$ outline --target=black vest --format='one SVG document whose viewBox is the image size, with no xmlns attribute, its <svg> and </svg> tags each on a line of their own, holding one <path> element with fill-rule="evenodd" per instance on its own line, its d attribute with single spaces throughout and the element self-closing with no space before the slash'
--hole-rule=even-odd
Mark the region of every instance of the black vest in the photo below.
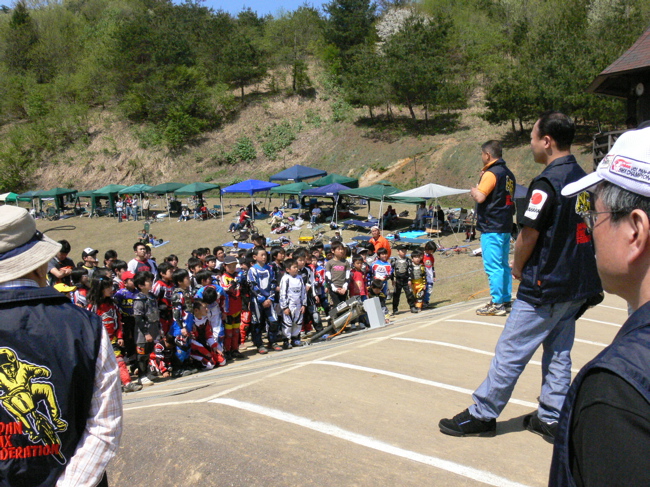
<svg viewBox="0 0 650 487">
<path fill-rule="evenodd" d="M 630 384 L 650 403 L 650 303 L 646 303 L 629 317 L 614 339 L 611 345 L 606 348 L 582 369 L 575 379 L 566 397 L 561 416 L 556 437 L 549 482 L 549 486 L 576 486 L 570 470 L 569 445 L 569 433 L 572 420 L 572 411 L 578 391 L 583 380 L 590 370 L 597 368 L 611 370 Z"/>
<path fill-rule="evenodd" d="M 492 192 L 488 194 L 484 202 L 477 205 L 477 229 L 483 233 L 510 233 L 512 230 L 513 220 L 513 216 L 515 212 L 514 197 L 516 182 L 514 175 L 507 167 L 504 159 L 499 159 L 485 171 L 490 172 L 496 176 L 496 185 Z"/>
<path fill-rule="evenodd" d="M 531 189 L 535 182 L 543 179 L 554 188 L 554 199 L 546 203 L 554 206 L 553 222 L 544 232 L 540 234 L 532 254 L 524 267 L 517 297 L 530 304 L 537 305 L 575 301 L 587 298 L 599 293 L 602 289 L 596 266 L 594 250 L 591 236 L 586 234 L 586 225 L 577 212 L 589 210 L 589 198 L 586 192 L 570 198 L 561 196 L 561 189 L 568 184 L 582 178 L 585 174 L 572 155 L 555 159 L 531 184 Z M 530 189 L 527 198 L 529 201 L 532 193 Z"/>
<path fill-rule="evenodd" d="M 2 442 L 0 449 L 0 485 L 53 486 L 73 455 L 85 428 L 93 392 L 96 361 L 101 341 L 102 325 L 98 317 L 74 305 L 64 296 L 50 287 L 0 290 L 0 435 Z"/>
</svg>

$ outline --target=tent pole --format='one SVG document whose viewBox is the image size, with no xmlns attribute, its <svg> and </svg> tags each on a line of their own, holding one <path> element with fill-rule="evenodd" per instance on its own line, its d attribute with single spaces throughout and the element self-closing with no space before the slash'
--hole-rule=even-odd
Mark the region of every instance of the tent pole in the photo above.
<svg viewBox="0 0 650 487">
<path fill-rule="evenodd" d="M 337 194 L 335 202 L 333 220 L 336 224 L 336 225 L 338 229 L 338 205 L 339 195 Z"/>
<path fill-rule="evenodd" d="M 223 223 L 224 219 L 224 210 L 223 199 L 223 195 L 220 188 L 220 195 L 221 213 L 221 220 Z"/>
</svg>

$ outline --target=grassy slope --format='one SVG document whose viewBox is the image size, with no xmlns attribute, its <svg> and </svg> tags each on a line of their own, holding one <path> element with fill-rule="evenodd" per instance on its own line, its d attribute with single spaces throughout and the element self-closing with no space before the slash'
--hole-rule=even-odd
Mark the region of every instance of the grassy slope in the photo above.
<svg viewBox="0 0 650 487">
<path fill-rule="evenodd" d="M 385 124 L 385 114 L 379 111 L 380 121 L 373 124 L 367 119 L 367 110 L 355 110 L 348 121 L 332 123 L 331 99 L 326 99 L 319 90 L 315 99 L 304 99 L 255 91 L 249 94 L 246 104 L 233 120 L 219 129 L 211 132 L 179 154 L 169 154 L 163 149 L 142 148 L 128 125 L 109 109 L 92 113 L 92 143 L 87 147 L 74 147 L 37 172 L 37 187 L 71 186 L 81 190 L 92 189 L 111 183 L 132 184 L 139 182 L 154 184 L 170 181 L 191 182 L 208 180 L 227 185 L 234 181 L 250 178 L 265 179 L 270 175 L 294 164 L 303 164 L 342 174 L 360 177 L 364 186 L 385 178 L 404 190 L 429 182 L 466 188 L 475 183 L 479 164 L 479 145 L 486 140 L 494 138 L 507 140 L 505 157 L 521 184 L 527 184 L 540 169 L 532 162 L 526 138 L 515 140 L 505 127 L 491 126 L 478 117 L 483 108 L 480 92 L 471 100 L 469 109 L 435 116 L 426 130 L 414 133 L 406 110 L 392 109 L 397 123 Z M 284 121 L 302 121 L 302 129 L 289 149 L 282 151 L 276 161 L 270 161 L 262 153 L 259 136 L 266 126 Z M 231 150 L 236 140 L 246 135 L 256 142 L 258 157 L 254 162 L 219 166 L 214 159 L 219 152 Z M 585 168 L 590 165 L 590 143 L 576 147 L 574 151 Z M 308 111 L 321 120 L 320 124 L 308 123 Z"/>
</svg>

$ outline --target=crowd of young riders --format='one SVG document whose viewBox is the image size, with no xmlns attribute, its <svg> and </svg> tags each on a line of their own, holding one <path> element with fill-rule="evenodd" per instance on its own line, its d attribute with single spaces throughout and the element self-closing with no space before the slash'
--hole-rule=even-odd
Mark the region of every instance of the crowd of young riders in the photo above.
<svg viewBox="0 0 650 487">
<path fill-rule="evenodd" d="M 427 306 L 435 278 L 434 261 L 435 244 L 429 241 L 423 250 L 414 250 L 408 258 L 405 247 L 397 246 L 398 256 L 388 259 L 386 249 L 381 248 L 375 253 L 372 244 L 361 244 L 354 250 L 335 240 L 326 251 L 323 245 L 287 249 L 277 246 L 267 250 L 265 237 L 254 234 L 254 249 L 227 253 L 222 246 L 195 249 L 183 266 L 176 255 L 170 255 L 158 264 L 151 256 L 151 245 L 144 239 L 133 244 L 134 258 L 128 262 L 119 259 L 115 250 L 105 251 L 103 266 L 98 266 L 98 250 L 88 247 L 81 252 L 82 260 L 75 264 L 68 256 L 71 251 L 70 243 L 62 239 L 62 249 L 50 262 L 48 276 L 51 285 L 62 293 L 66 293 L 74 303 L 100 316 L 112 342 L 120 373 L 124 392 L 134 392 L 161 379 L 180 377 L 224 366 L 233 361 L 247 358 L 239 349 L 250 336 L 255 353 L 264 354 L 302 346 L 305 335 L 323 330 L 324 322 L 330 314 L 330 307 L 355 296 L 363 300 L 377 296 L 387 317 L 398 312 L 400 295 L 403 290 L 412 313 Z M 386 307 L 389 281 L 393 283 L 392 313 Z M 367 319 L 363 316 L 352 328 L 369 327 Z"/>
</svg>

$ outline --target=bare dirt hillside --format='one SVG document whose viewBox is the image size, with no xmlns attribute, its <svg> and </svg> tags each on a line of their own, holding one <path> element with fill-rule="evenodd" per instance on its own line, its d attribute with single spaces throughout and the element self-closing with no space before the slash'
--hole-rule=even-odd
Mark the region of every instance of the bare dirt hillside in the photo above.
<svg viewBox="0 0 650 487">
<path fill-rule="evenodd" d="M 369 120 L 366 109 L 355 109 L 344 113 L 343 121 L 334 122 L 335 105 L 333 99 L 317 90 L 314 98 L 268 94 L 261 90 L 252 93 L 233 119 L 179 153 L 170 153 L 162 148 L 145 147 L 135 135 L 135 128 L 123 121 L 109 108 L 91 114 L 91 143 L 86 147 L 75 147 L 37 171 L 35 184 L 38 189 L 65 186 L 81 190 L 94 189 L 112 183 L 122 184 L 208 181 L 225 185 L 249 178 L 265 179 L 286 167 L 302 164 L 361 179 L 362 186 L 386 179 L 404 190 L 430 182 L 466 188 L 475 183 L 480 162 L 479 147 L 482 142 L 494 138 L 506 141 L 505 157 L 520 182 L 525 185 L 541 169 L 533 163 L 528 147 L 527 134 L 516 140 L 506 127 L 490 126 L 478 116 L 484 108 L 481 92 L 477 91 L 468 108 L 460 111 L 432 115 L 428 127 L 414 131 L 406 110 L 391 109 L 396 122 L 388 123 L 381 109 L 377 122 Z M 279 151 L 276 160 L 270 160 L 261 150 L 265 132 L 271 125 L 288 123 L 295 129 L 295 139 L 288 148 Z M 231 150 L 242 136 L 250 138 L 255 145 L 257 156 L 252 162 L 220 163 L 220 155 Z M 585 168 L 590 167 L 590 143 L 587 139 L 573 150 Z"/>
</svg>

